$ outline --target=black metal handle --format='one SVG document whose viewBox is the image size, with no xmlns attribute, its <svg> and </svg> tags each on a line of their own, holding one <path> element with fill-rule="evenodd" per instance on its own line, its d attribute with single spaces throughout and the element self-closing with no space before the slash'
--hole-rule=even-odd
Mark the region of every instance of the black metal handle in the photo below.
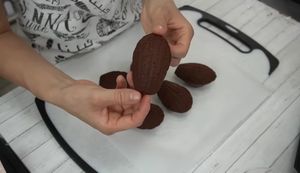
<svg viewBox="0 0 300 173">
<path fill-rule="evenodd" d="M 40 98 L 35 98 L 35 102 L 39 112 L 46 125 L 56 140 L 60 145 L 63 149 L 70 157 L 80 168 L 86 172 L 91 173 L 97 173 L 97 171 L 93 168 L 78 155 L 72 148 L 64 139 L 56 128 L 54 124 L 52 122 L 46 110 L 45 102 L 44 101 L 39 99 Z"/>
<path fill-rule="evenodd" d="M 23 164 L 21 160 L 12 149 L 2 136 L 0 134 L 0 161 L 1 161 L 4 168 L 7 173 L 30 173 L 26 166 Z"/>
<path fill-rule="evenodd" d="M 228 43 L 242 53 L 246 54 L 251 52 L 255 49 L 258 49 L 264 52 L 269 62 L 270 66 L 269 73 L 267 74 L 271 75 L 279 65 L 279 60 L 267 50 L 262 46 L 254 40 L 242 32 L 238 29 L 224 21 L 212 15 L 194 7 L 190 6 L 184 6 L 178 9 L 182 10 L 186 10 L 193 11 L 200 13 L 201 13 L 202 17 L 196 22 L 199 26 L 208 30 Z M 241 49 L 224 37 L 212 30 L 200 24 L 203 22 L 206 22 L 220 29 L 228 34 L 249 48 L 250 49 L 246 51 Z"/>
<path fill-rule="evenodd" d="M 298 147 L 298 148 L 295 161 L 294 166 L 294 168 L 298 171 L 296 172 L 300 173 L 300 142 L 299 140 Z"/>
</svg>

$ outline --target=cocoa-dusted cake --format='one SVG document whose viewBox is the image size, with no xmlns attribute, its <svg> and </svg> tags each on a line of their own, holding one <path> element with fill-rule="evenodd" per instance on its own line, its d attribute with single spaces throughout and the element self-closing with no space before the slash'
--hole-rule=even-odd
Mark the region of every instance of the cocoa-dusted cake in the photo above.
<svg viewBox="0 0 300 173">
<path fill-rule="evenodd" d="M 153 104 L 151 104 L 150 110 L 142 125 L 137 128 L 142 129 L 152 129 L 160 125 L 164 118 L 164 113 L 161 108 L 157 105 Z"/>
<path fill-rule="evenodd" d="M 186 63 L 184 64 L 180 64 L 177 68 L 175 72 L 175 73 L 177 76 L 188 84 L 194 87 L 197 87 L 205 85 L 215 80 L 216 78 L 216 73 L 209 67 L 205 65 L 197 63 Z"/>
<path fill-rule="evenodd" d="M 181 86 L 180 85 L 170 81 L 165 80 L 162 85 L 158 93 L 158 96 L 165 107 L 172 111 L 180 113 L 182 113 L 186 112 L 191 109 L 193 102 L 192 96 L 188 90 L 185 87 Z"/>
<path fill-rule="evenodd" d="M 111 71 L 113 72 L 109 72 L 102 75 L 101 76 L 99 80 L 99 85 L 103 87 L 103 88 L 110 89 L 115 89 L 116 87 L 116 78 L 120 75 L 124 76 L 126 80 L 126 76 L 127 74 L 126 72 L 118 71 Z"/>
<path fill-rule="evenodd" d="M 133 75 L 133 81 L 135 88 L 139 91 L 144 94 L 151 95 L 157 93 L 165 77 L 171 61 L 171 54 L 170 49 L 168 43 L 162 36 L 154 34 L 150 34 L 143 37 L 138 43 L 133 53 L 133 60 L 131 68 Z"/>
</svg>

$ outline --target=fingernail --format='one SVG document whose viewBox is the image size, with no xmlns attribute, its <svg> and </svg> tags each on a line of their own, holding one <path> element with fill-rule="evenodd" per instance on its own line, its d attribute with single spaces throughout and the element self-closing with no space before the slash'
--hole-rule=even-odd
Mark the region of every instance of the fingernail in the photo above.
<svg viewBox="0 0 300 173">
<path fill-rule="evenodd" d="M 140 100 L 141 97 L 140 94 L 136 93 L 132 93 L 130 96 L 130 99 L 135 101 Z"/>
</svg>

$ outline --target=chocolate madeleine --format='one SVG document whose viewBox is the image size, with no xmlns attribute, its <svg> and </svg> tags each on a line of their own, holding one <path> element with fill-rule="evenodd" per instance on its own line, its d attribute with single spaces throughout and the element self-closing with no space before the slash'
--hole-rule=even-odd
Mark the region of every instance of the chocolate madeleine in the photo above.
<svg viewBox="0 0 300 173">
<path fill-rule="evenodd" d="M 109 72 L 102 75 L 101 76 L 99 80 L 99 85 L 103 87 L 103 88 L 110 89 L 115 89 L 116 87 L 116 78 L 120 75 L 124 76 L 126 80 L 126 76 L 127 74 L 126 72 L 118 71 L 111 71 L 113 72 Z"/>
<path fill-rule="evenodd" d="M 175 72 L 175 73 L 177 76 L 188 84 L 194 87 L 197 87 L 205 85 L 209 83 L 210 83 L 216 79 L 216 73 L 209 67 L 205 65 L 197 63 L 187 63 L 185 64 L 180 64 L 177 68 Z"/>
<path fill-rule="evenodd" d="M 182 113 L 186 112 L 191 109 L 193 102 L 192 96 L 188 90 L 184 87 L 177 84 L 176 83 L 165 80 L 162 85 L 158 93 L 158 96 L 165 107 L 172 111 L 180 113 Z"/>
<path fill-rule="evenodd" d="M 137 128 L 142 129 L 152 129 L 160 125 L 164 118 L 164 113 L 161 108 L 157 105 L 153 104 L 151 104 L 150 110 L 142 125 Z"/>
<path fill-rule="evenodd" d="M 151 95 L 157 93 L 165 77 L 170 64 L 171 59 L 171 55 L 170 48 L 167 41 L 161 36 L 154 34 L 150 34 L 143 37 L 138 43 L 133 53 L 133 61 L 131 67 L 133 74 L 133 81 L 135 89 L 139 91 L 144 94 Z"/>
</svg>

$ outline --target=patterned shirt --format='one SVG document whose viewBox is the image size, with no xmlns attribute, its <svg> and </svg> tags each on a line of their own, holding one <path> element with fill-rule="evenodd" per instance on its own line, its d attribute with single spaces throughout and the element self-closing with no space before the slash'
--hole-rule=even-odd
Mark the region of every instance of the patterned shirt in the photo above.
<svg viewBox="0 0 300 173">
<path fill-rule="evenodd" d="M 18 0 L 19 10 L 19 15 L 18 22 L 23 32 L 26 36 L 32 42 L 32 46 L 47 58 L 52 58 L 57 63 L 66 59 L 76 54 L 87 52 L 99 47 L 110 39 L 128 28 L 140 18 L 141 8 L 142 4 L 141 0 Z"/>
</svg>

